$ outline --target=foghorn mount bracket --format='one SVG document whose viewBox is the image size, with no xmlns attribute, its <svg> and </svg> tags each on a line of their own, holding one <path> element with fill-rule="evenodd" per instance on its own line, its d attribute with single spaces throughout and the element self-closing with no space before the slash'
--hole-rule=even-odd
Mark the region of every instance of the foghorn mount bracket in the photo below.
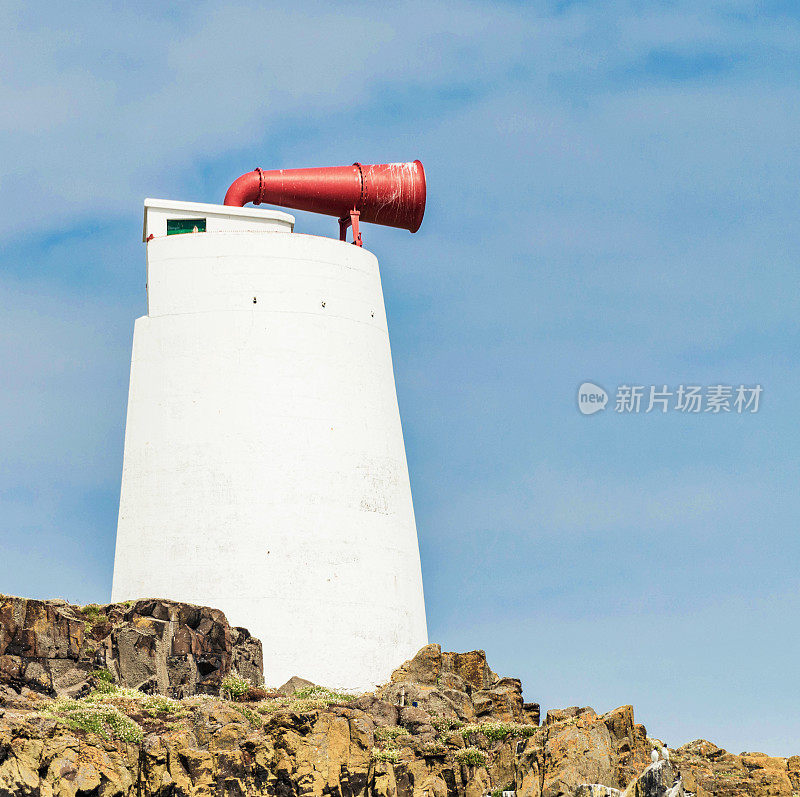
<svg viewBox="0 0 800 797">
<path fill-rule="evenodd" d="M 350 211 L 349 215 L 339 219 L 339 237 L 340 241 L 347 241 L 347 228 L 352 226 L 353 236 L 353 244 L 361 247 L 363 244 L 359 226 L 360 211 L 354 209 Z"/>
</svg>

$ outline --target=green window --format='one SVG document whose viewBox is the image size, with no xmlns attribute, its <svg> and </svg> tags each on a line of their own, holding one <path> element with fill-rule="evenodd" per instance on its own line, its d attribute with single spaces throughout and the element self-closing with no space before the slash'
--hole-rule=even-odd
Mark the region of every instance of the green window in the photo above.
<svg viewBox="0 0 800 797">
<path fill-rule="evenodd" d="M 206 219 L 167 219 L 167 235 L 197 232 L 206 232 Z"/>
</svg>

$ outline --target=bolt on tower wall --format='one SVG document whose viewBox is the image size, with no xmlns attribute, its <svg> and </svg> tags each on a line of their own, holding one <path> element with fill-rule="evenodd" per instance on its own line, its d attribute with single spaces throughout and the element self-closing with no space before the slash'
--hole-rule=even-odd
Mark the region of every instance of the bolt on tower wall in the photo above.
<svg viewBox="0 0 800 797">
<path fill-rule="evenodd" d="M 232 624 L 246 627 L 264 643 L 265 681 L 276 686 L 296 674 L 324 685 L 370 689 L 428 642 L 418 546 L 377 258 L 367 250 L 327 238 L 293 233 L 294 217 L 278 211 L 146 199 L 145 225 L 148 313 L 135 324 L 112 600 L 163 597 L 222 608 Z"/>
</svg>

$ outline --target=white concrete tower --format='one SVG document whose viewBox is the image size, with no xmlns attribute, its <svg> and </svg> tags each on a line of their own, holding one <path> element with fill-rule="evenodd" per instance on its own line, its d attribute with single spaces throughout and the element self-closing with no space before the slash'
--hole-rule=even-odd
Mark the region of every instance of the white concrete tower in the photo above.
<svg viewBox="0 0 800 797">
<path fill-rule="evenodd" d="M 377 258 L 365 249 L 333 239 L 293 233 L 294 217 L 278 211 L 147 199 L 143 232 L 147 251 L 147 314 L 135 323 L 112 600 L 163 597 L 222 608 L 232 624 L 246 627 L 264 643 L 265 682 L 276 686 L 296 674 L 323 685 L 367 689 L 387 680 L 392 670 L 428 642 L 418 544 Z"/>
</svg>

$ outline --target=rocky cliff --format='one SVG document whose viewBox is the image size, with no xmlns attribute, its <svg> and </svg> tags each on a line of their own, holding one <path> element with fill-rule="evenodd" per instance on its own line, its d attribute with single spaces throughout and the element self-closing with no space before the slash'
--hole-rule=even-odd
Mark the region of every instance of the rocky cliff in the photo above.
<svg viewBox="0 0 800 797">
<path fill-rule="evenodd" d="M 263 674 L 261 643 L 252 637 L 246 629 L 231 627 L 220 610 L 165 600 L 146 600 L 101 606 L 73 606 L 62 600 L 41 601 L 0 595 L 0 684 L 18 690 L 24 687 L 49 696 L 77 697 L 90 692 L 92 673 L 99 668 L 110 672 L 117 684 L 149 693 L 159 693 L 178 698 L 200 693 L 219 695 L 221 680 L 234 669 L 258 684 Z"/>
<path fill-rule="evenodd" d="M 630 705 L 599 715 L 588 707 L 549 711 L 541 725 L 538 705 L 523 702 L 520 681 L 493 674 L 482 651 L 449 654 L 430 644 L 396 670 L 387 684 L 366 695 L 340 694 L 296 678 L 275 691 L 261 688 L 260 645 L 241 629 L 231 629 L 221 612 L 159 600 L 81 609 L 63 603 L 0 599 L 0 756 L 0 795 L 87 797 L 181 797 L 185 795 L 276 795 L 283 797 L 476 797 L 508 790 L 520 797 L 556 797 L 560 795 L 644 797 L 694 795 L 795 795 L 800 792 L 800 757 L 776 758 L 757 753 L 733 755 L 705 741 L 692 742 L 651 763 L 651 752 L 664 746 L 636 722 Z"/>
</svg>

